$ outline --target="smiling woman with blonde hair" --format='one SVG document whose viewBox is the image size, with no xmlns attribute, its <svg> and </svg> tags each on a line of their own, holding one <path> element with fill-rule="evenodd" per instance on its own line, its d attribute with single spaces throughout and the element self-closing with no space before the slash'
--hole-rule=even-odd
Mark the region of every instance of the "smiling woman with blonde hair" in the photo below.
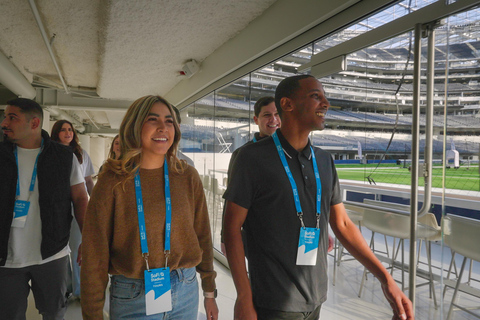
<svg viewBox="0 0 480 320">
<path fill-rule="evenodd" d="M 122 122 L 119 133 L 120 145 L 120 152 L 123 156 L 121 160 L 114 161 L 113 159 L 108 159 L 106 163 L 110 169 L 119 174 L 125 174 L 132 179 L 134 174 L 140 165 L 142 154 L 142 132 L 143 126 L 146 121 L 151 109 L 154 104 L 162 104 L 166 106 L 170 113 L 170 118 L 176 121 L 172 121 L 172 128 L 175 134 L 168 150 L 165 155 L 168 162 L 172 164 L 174 169 L 180 174 L 187 165 L 176 157 L 176 152 L 181 136 L 180 128 L 172 107 L 165 99 L 159 96 L 146 96 L 135 101 L 129 108 Z"/>
<path fill-rule="evenodd" d="M 83 232 L 82 299 L 82 310 L 84 319 L 101 319 L 109 273 L 111 277 L 110 299 L 110 319 L 163 319 L 166 315 L 170 319 L 197 319 L 198 307 L 198 288 L 196 272 L 200 272 L 206 312 L 209 320 L 218 318 L 218 310 L 215 300 L 215 272 L 213 268 L 213 248 L 206 202 L 201 181 L 196 170 L 176 157 L 176 150 L 181 137 L 180 129 L 172 107 L 166 100 L 158 96 L 146 96 L 135 101 L 128 110 L 120 128 L 121 159 L 108 159 L 93 192 L 87 211 Z"/>
</svg>

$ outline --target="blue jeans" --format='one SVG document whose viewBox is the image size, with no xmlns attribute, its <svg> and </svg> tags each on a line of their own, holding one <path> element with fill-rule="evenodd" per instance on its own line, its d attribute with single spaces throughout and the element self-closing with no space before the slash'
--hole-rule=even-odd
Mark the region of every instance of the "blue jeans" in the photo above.
<svg viewBox="0 0 480 320">
<path fill-rule="evenodd" d="M 137 319 L 174 320 L 197 319 L 199 298 L 198 293 L 198 285 L 195 268 L 189 268 L 187 269 L 182 268 L 171 271 L 170 275 L 172 298 L 172 311 L 148 316 L 146 316 L 145 295 L 145 286 L 144 279 L 135 279 L 127 278 L 121 275 L 115 275 L 111 277 L 110 294 L 110 319 L 114 320 L 121 319 Z"/>
</svg>

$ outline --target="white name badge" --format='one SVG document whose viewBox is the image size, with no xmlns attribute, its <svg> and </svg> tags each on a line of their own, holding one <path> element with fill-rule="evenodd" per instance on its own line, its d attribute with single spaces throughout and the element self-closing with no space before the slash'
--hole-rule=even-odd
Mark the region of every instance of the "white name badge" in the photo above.
<svg viewBox="0 0 480 320">
<path fill-rule="evenodd" d="M 172 310 L 171 292 L 170 273 L 169 268 L 168 267 L 162 268 L 148 270 L 144 270 L 145 286 L 146 315 L 149 315 L 167 312 Z"/>
<path fill-rule="evenodd" d="M 15 202 L 14 211 L 14 217 L 12 223 L 12 227 L 16 227 L 23 228 L 25 225 L 30 203 L 29 201 L 20 200 L 16 200 Z"/>
<path fill-rule="evenodd" d="M 319 242 L 320 229 L 314 228 L 300 228 L 300 233 L 296 265 L 305 265 L 312 266 L 316 265 L 317 255 L 318 250 Z"/>
</svg>

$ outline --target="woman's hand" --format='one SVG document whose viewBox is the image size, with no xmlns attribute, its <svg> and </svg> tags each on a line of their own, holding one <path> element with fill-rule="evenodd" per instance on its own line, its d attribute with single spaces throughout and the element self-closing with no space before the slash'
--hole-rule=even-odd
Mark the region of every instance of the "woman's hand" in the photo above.
<svg viewBox="0 0 480 320">
<path fill-rule="evenodd" d="M 205 298 L 204 301 L 205 311 L 206 309 L 207 320 L 218 320 L 218 316 L 219 312 L 216 302 L 215 298 Z"/>
</svg>

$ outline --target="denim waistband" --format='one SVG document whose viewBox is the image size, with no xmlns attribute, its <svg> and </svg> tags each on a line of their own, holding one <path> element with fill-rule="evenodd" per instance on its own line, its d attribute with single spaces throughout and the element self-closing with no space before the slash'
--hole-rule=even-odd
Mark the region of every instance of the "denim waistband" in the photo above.
<svg viewBox="0 0 480 320">
<path fill-rule="evenodd" d="M 186 274 L 193 272 L 191 271 L 196 272 L 195 266 L 191 268 L 179 268 L 171 271 L 171 277 L 178 277 L 179 281 L 183 281 L 185 278 Z"/>
</svg>

